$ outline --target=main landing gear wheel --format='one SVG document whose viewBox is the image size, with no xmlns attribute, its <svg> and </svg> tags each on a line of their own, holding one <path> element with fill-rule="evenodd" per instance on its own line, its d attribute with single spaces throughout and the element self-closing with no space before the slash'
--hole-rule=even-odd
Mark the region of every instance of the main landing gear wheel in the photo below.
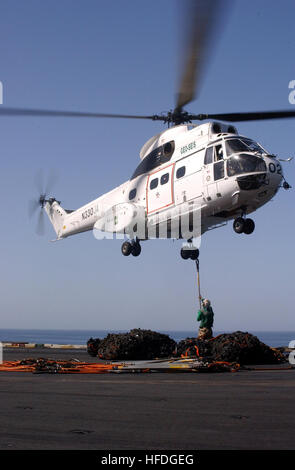
<svg viewBox="0 0 295 470">
<path fill-rule="evenodd" d="M 188 259 L 197 260 L 199 256 L 199 250 L 197 249 L 181 248 L 180 254 L 182 258 L 182 259 L 186 260 Z"/>
<path fill-rule="evenodd" d="M 141 246 L 139 242 L 134 242 L 132 243 L 127 241 L 123 243 L 121 249 L 122 253 L 124 256 L 128 256 L 131 254 L 136 257 L 140 255 L 141 251 Z"/>
<path fill-rule="evenodd" d="M 132 250 L 132 244 L 129 242 L 127 241 L 123 243 L 121 247 L 122 254 L 125 256 L 129 256 L 131 254 Z"/>
<path fill-rule="evenodd" d="M 131 254 L 132 252 L 132 255 L 136 257 L 140 255 L 141 251 L 141 245 L 137 242 L 133 244 Z"/>
<path fill-rule="evenodd" d="M 248 218 L 244 219 L 243 217 L 239 217 L 235 219 L 233 224 L 233 228 L 236 233 L 240 234 L 242 233 L 249 234 L 253 233 L 253 232 L 255 228 L 255 224 L 253 220 Z"/>
</svg>

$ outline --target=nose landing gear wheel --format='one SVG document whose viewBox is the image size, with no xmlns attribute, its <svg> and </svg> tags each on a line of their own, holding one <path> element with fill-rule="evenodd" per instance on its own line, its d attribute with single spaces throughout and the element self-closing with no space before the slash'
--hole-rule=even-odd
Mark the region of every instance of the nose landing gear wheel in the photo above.
<svg viewBox="0 0 295 470">
<path fill-rule="evenodd" d="M 255 228 L 255 224 L 253 220 L 251 219 L 245 219 L 244 229 L 244 233 L 246 234 L 250 234 L 253 233 L 253 232 Z"/>
<path fill-rule="evenodd" d="M 244 232 L 245 220 L 244 218 L 240 217 L 239 217 L 235 219 L 233 224 L 233 228 L 236 233 L 240 234 Z"/>
<path fill-rule="evenodd" d="M 233 227 L 234 231 L 239 234 L 243 233 L 248 234 L 254 233 L 253 232 L 255 228 L 255 224 L 253 220 L 248 218 L 244 219 L 243 217 L 238 217 L 238 218 L 234 220 Z"/>
</svg>

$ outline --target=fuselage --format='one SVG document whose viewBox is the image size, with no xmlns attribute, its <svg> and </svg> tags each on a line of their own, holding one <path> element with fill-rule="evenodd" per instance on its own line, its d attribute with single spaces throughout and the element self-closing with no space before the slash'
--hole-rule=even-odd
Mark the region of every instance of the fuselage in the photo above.
<svg viewBox="0 0 295 470">
<path fill-rule="evenodd" d="M 191 238 L 180 228 L 179 220 L 182 213 L 191 226 L 191 220 L 196 220 L 192 229 L 192 236 L 197 236 L 242 214 L 249 214 L 268 202 L 277 192 L 282 180 L 282 169 L 278 159 L 252 140 L 239 135 L 234 127 L 219 123 L 207 123 L 200 125 L 180 125 L 166 130 L 150 139 L 143 147 L 140 153 L 141 161 L 129 180 L 118 187 L 74 211 L 65 214 L 58 226 L 51 219 L 59 239 L 95 228 L 101 231 L 123 233 L 130 238 L 146 239 L 151 238 Z M 46 207 L 49 217 L 60 208 L 59 203 L 55 201 Z"/>
</svg>

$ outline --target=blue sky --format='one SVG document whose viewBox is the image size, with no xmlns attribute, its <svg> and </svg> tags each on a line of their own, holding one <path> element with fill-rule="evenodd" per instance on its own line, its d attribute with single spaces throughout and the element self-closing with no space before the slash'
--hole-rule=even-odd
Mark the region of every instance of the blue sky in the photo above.
<svg viewBox="0 0 295 470">
<path fill-rule="evenodd" d="M 153 135 L 165 128 L 160 123 L 146 121 L 0 117 L 1 186 L 1 242 L 0 299 L 2 328 L 126 329 L 135 327 L 170 330 L 197 329 L 196 314 L 198 308 L 195 265 L 179 257 L 180 241 L 151 241 L 142 243 L 142 256 L 125 258 L 121 254 L 119 241 L 97 241 L 91 232 L 57 243 L 49 243 L 55 234 L 48 221 L 45 236 L 41 238 L 34 233 L 35 220 L 27 218 L 28 201 L 37 195 L 33 177 L 41 167 L 47 173 L 54 168 L 59 177 L 53 193 L 65 207 L 75 209 L 128 179 L 137 165 L 141 146 Z M 0 31 L 0 76 L 5 106 L 74 110 L 135 114 L 154 114 L 173 109 L 178 81 L 180 38 L 179 5 L 175 0 L 127 1 L 40 1 L 1 0 Z M 253 215 L 257 228 L 252 236 L 238 236 L 233 232 L 231 224 L 203 236 L 200 256 L 202 293 L 211 299 L 215 313 L 215 330 L 294 330 L 294 191 L 281 190 L 275 199 Z M 198 98 L 186 109 L 198 113 L 290 109 L 288 83 L 295 78 L 295 47 L 294 24 L 295 5 L 293 0 L 247 2 L 236 0 L 214 46 Z M 264 147 L 284 158 L 294 155 L 294 119 L 236 124 L 240 133 L 259 141 Z M 284 163 L 284 172 L 289 183 L 295 187 L 295 166 Z"/>
</svg>

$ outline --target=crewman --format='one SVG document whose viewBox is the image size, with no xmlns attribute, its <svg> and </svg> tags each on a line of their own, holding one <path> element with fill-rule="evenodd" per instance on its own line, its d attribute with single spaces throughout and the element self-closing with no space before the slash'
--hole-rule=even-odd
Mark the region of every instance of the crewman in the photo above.
<svg viewBox="0 0 295 470">
<path fill-rule="evenodd" d="M 212 330 L 214 318 L 214 313 L 212 309 L 210 300 L 206 299 L 202 299 L 202 306 L 201 310 L 198 311 L 197 317 L 197 321 L 200 321 L 200 325 L 198 335 L 198 339 L 203 339 L 201 340 L 213 338 L 212 337 Z"/>
</svg>

